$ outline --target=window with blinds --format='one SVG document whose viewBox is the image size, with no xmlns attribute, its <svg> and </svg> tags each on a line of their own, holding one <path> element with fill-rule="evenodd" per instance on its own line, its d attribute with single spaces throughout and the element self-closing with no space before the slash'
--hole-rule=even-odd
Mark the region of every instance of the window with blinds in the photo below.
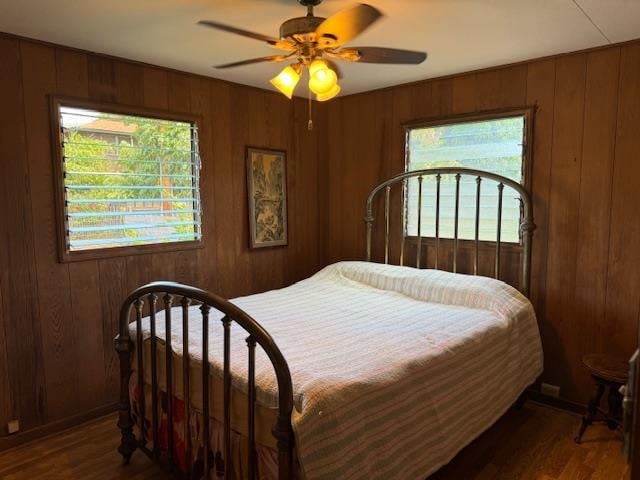
<svg viewBox="0 0 640 480">
<path fill-rule="evenodd" d="M 198 242 L 201 238 L 201 208 L 199 188 L 200 161 L 198 151 L 197 124 L 193 122 L 106 112 L 57 104 L 61 146 L 61 169 L 62 177 L 65 249 L 67 253 L 124 247 L 181 242 Z"/>
<path fill-rule="evenodd" d="M 487 120 L 471 121 L 413 128 L 409 129 L 407 134 L 406 171 L 444 167 L 463 167 L 492 172 L 523 183 L 524 165 L 525 114 Z M 484 178 L 481 187 L 481 197 L 479 221 L 479 239 L 486 241 L 496 241 L 497 235 L 498 183 Z M 475 240 L 476 192 L 476 181 L 474 176 L 462 176 L 460 188 L 459 239 Z M 511 188 L 505 185 L 503 203 L 501 241 L 519 243 L 520 196 Z M 440 224 L 440 238 L 454 238 L 455 178 L 452 174 L 441 177 Z M 421 235 L 429 237 L 435 237 L 435 198 L 436 180 L 434 176 L 424 177 L 421 213 Z M 405 190 L 405 233 L 409 236 L 417 236 L 418 200 L 418 177 L 408 180 Z"/>
</svg>

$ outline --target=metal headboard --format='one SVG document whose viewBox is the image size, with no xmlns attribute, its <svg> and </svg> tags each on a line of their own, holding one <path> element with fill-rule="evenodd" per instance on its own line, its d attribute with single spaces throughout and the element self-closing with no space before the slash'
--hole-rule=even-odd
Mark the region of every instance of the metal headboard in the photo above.
<svg viewBox="0 0 640 480">
<path fill-rule="evenodd" d="M 453 271 L 457 272 L 457 257 L 459 245 L 459 228 L 460 182 L 462 176 L 475 176 L 476 184 L 475 245 L 474 274 L 478 274 L 479 244 L 479 224 L 481 189 L 482 179 L 488 179 L 497 182 L 498 197 L 497 214 L 497 228 L 495 246 L 495 260 L 494 277 L 499 278 L 500 268 L 502 240 L 501 241 L 503 197 L 503 192 L 505 185 L 512 188 L 520 195 L 521 211 L 519 229 L 523 251 L 520 290 L 528 297 L 530 290 L 531 244 L 534 229 L 532 203 L 529 192 L 518 182 L 490 172 L 458 167 L 437 168 L 411 171 L 397 175 L 377 185 L 368 196 L 364 221 L 366 225 L 366 259 L 371 262 L 372 250 L 372 238 L 374 222 L 373 205 L 379 192 L 384 191 L 385 263 L 389 263 L 390 209 L 390 197 L 392 187 L 397 184 L 404 189 L 408 179 L 417 177 L 418 185 L 416 268 L 420 268 L 422 243 L 421 224 L 423 192 L 422 185 L 424 177 L 436 177 L 435 208 L 435 228 L 436 270 L 440 240 L 440 215 L 441 179 L 443 175 L 453 175 L 455 180 L 454 234 L 453 243 Z M 401 245 L 404 247 L 404 234 Z"/>
</svg>

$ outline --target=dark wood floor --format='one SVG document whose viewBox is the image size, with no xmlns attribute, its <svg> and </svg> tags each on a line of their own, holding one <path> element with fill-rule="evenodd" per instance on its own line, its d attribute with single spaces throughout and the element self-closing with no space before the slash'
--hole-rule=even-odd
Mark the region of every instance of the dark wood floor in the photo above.
<svg viewBox="0 0 640 480">
<path fill-rule="evenodd" d="M 465 449 L 448 465 L 432 476 L 429 480 L 508 480 L 518 479 L 535 480 L 627 480 L 629 475 L 622 453 L 622 438 L 620 433 L 610 431 L 605 425 L 597 424 L 588 428 L 580 445 L 575 444 L 573 438 L 580 420 L 579 416 L 529 402 L 520 410 L 511 410 L 490 429 Z"/>
<path fill-rule="evenodd" d="M 581 445 L 577 445 L 571 440 L 580 417 L 528 402 L 523 409 L 510 411 L 493 427 L 464 450 L 448 465 L 432 477 L 433 480 L 496 480 L 500 479 L 573 480 L 626 480 L 628 475 L 622 456 L 620 436 L 600 424 L 589 428 Z M 114 417 L 110 416 L 0 454 L 0 480 L 66 479 L 142 480 L 146 479 L 167 480 L 172 478 L 160 470 L 141 454 L 134 454 L 131 465 L 123 467 L 115 450 L 118 438 Z"/>
</svg>

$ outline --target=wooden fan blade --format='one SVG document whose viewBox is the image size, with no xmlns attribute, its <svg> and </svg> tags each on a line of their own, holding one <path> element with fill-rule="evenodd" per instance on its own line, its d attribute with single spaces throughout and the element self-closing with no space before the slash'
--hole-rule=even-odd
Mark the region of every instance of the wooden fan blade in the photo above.
<svg viewBox="0 0 640 480">
<path fill-rule="evenodd" d="M 295 45 L 289 42 L 281 40 L 277 38 L 246 30 L 217 22 L 206 20 L 201 20 L 197 24 L 204 26 L 232 33 L 257 40 L 263 41 L 272 46 L 285 50 L 295 50 Z"/>
<path fill-rule="evenodd" d="M 292 55 L 275 55 L 273 56 L 269 56 L 251 59 L 229 63 L 215 66 L 214 68 L 222 69 L 236 67 L 241 66 L 263 62 L 279 62 L 287 60 Z"/>
<path fill-rule="evenodd" d="M 365 30 L 383 15 L 381 12 L 372 6 L 365 4 L 360 4 L 352 8 L 343 10 L 327 18 L 320 24 L 316 30 L 316 40 L 321 47 L 336 47 L 345 43 L 354 38 Z"/>
<path fill-rule="evenodd" d="M 425 61 L 427 57 L 427 53 L 423 52 L 389 48 L 377 47 L 349 47 L 349 49 L 344 49 L 346 53 L 355 51 L 360 58 L 356 60 L 349 58 L 344 59 L 355 61 L 362 63 L 375 63 L 398 64 L 419 64 Z"/>
</svg>

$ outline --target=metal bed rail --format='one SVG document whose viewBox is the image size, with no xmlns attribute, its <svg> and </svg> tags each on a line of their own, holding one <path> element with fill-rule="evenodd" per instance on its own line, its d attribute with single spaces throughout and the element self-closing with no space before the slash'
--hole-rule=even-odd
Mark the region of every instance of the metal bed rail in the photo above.
<svg viewBox="0 0 640 480">
<path fill-rule="evenodd" d="M 290 480 L 293 475 L 293 433 L 291 422 L 293 399 L 291 375 L 286 361 L 270 334 L 245 312 L 225 299 L 197 288 L 172 282 L 153 282 L 134 290 L 122 304 L 119 321 L 119 333 L 115 340 L 115 347 L 119 356 L 121 376 L 118 425 L 121 431 L 121 442 L 118 450 L 127 464 L 136 448 L 175 472 L 173 425 L 173 354 L 171 341 L 165 342 L 165 358 L 167 406 L 167 447 L 164 453 L 161 448 L 158 411 L 159 393 L 156 324 L 156 316 L 159 299 L 165 312 L 165 332 L 171 332 L 173 305 L 179 305 L 182 313 L 181 326 L 183 334 L 183 368 L 184 428 L 187 468 L 191 469 L 191 427 L 190 422 L 191 388 L 189 350 L 189 307 L 198 304 L 203 325 L 202 348 L 203 461 L 204 465 L 203 479 L 208 480 L 214 476 L 210 470 L 213 466 L 209 457 L 211 400 L 209 396 L 210 378 L 210 366 L 208 361 L 210 329 L 210 312 L 212 308 L 222 313 L 223 353 L 223 416 L 224 458 L 226 467 L 231 464 L 231 382 L 230 359 L 231 325 L 233 321 L 247 332 L 248 376 L 248 420 L 247 479 L 257 479 L 255 354 L 257 344 L 264 350 L 274 368 L 278 386 L 278 414 L 272 433 L 277 440 L 279 480 Z M 144 369 L 151 368 L 151 448 L 147 447 L 144 431 L 139 439 L 134 435 L 129 390 L 129 383 L 132 372 L 131 358 L 134 351 L 136 355 L 139 397 L 138 410 L 143 423 L 146 417 Z M 151 355 L 149 365 L 144 365 L 142 322 L 145 298 L 149 314 Z M 130 337 L 131 310 L 135 311 L 135 344 Z M 224 480 L 231 478 L 231 468 L 224 468 Z M 191 478 L 191 471 L 183 472 L 185 478 Z"/>
</svg>

